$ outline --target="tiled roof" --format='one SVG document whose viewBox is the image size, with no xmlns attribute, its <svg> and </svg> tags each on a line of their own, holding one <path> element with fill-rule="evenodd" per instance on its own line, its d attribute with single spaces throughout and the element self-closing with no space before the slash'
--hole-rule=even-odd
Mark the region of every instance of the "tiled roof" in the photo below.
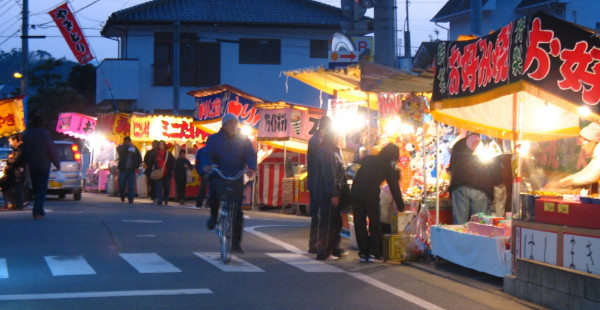
<svg viewBox="0 0 600 310">
<path fill-rule="evenodd" d="M 431 20 L 435 22 L 446 22 L 448 17 L 454 16 L 466 13 L 470 11 L 471 7 L 471 0 L 449 0 Z M 489 0 L 482 0 L 482 6 L 486 4 Z"/>
<path fill-rule="evenodd" d="M 339 26 L 342 19 L 342 9 L 311 0 L 154 0 L 115 12 L 111 15 L 102 31 L 103 36 L 114 25 L 166 22 L 178 21 L 183 22 L 231 24 L 261 24 L 319 26 Z"/>
</svg>

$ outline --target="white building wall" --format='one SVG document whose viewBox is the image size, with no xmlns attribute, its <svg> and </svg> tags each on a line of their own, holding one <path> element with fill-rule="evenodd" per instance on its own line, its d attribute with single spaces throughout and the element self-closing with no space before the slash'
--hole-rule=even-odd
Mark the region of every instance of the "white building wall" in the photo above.
<svg viewBox="0 0 600 310">
<path fill-rule="evenodd" d="M 313 88 L 292 78 L 287 78 L 282 72 L 289 70 L 327 66 L 327 58 L 309 58 L 310 39 L 328 40 L 334 32 L 312 29 L 287 29 L 235 28 L 217 29 L 213 28 L 205 29 L 197 27 L 192 29 L 182 27 L 181 32 L 197 32 L 201 41 L 213 42 L 217 39 L 236 41 L 242 38 L 281 38 L 281 65 L 265 65 L 239 64 L 239 43 L 221 42 L 221 84 L 228 84 L 257 97 L 270 101 L 284 101 L 315 106 L 319 106 L 320 100 L 320 92 Z M 153 49 L 154 31 L 172 31 L 173 28 L 151 29 L 147 28 L 130 29 L 127 44 L 123 44 L 122 57 L 139 59 L 139 76 L 130 78 L 139 82 L 139 98 L 135 105 L 143 110 L 152 113 L 154 109 L 170 109 L 173 105 L 173 88 L 169 86 L 152 86 L 152 65 L 154 61 Z M 198 87 L 180 87 L 180 110 L 194 110 L 194 98 L 185 93 L 198 89 Z"/>
</svg>

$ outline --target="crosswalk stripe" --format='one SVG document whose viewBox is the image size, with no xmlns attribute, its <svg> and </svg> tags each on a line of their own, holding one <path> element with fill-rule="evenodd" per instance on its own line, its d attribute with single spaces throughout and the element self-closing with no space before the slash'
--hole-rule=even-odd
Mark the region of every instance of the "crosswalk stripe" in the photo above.
<svg viewBox="0 0 600 310">
<path fill-rule="evenodd" d="M 0 295 L 0 301 L 19 300 L 33 300 L 56 299 L 92 298 L 120 297 L 139 296 L 157 296 L 180 295 L 187 295 L 210 294 L 214 293 L 209 289 L 185 289 L 163 290 L 148 290 L 126 291 L 111 291 L 89 292 L 59 293 L 26 294 Z"/>
<path fill-rule="evenodd" d="M 72 256 L 43 256 L 53 276 L 83 275 L 89 275 L 96 274 L 95 270 L 93 269 L 81 255 L 76 255 Z"/>
<path fill-rule="evenodd" d="M 264 270 L 245 261 L 233 255 L 231 256 L 231 260 L 229 264 L 224 264 L 220 257 L 220 253 L 214 252 L 194 252 L 195 255 L 201 258 L 216 267 L 225 272 L 264 272 Z"/>
<path fill-rule="evenodd" d="M 119 255 L 131 265 L 140 273 L 166 273 L 181 272 L 181 270 L 170 263 L 155 253 L 120 253 Z"/>
<path fill-rule="evenodd" d="M 0 278 L 8 278 L 8 271 L 7 267 L 6 260 L 5 258 L 0 258 Z"/>
<path fill-rule="evenodd" d="M 317 260 L 299 254 L 293 253 L 266 253 L 266 254 L 283 262 L 291 265 L 303 271 L 308 272 L 321 272 L 340 273 L 345 271 L 338 268 Z"/>
</svg>

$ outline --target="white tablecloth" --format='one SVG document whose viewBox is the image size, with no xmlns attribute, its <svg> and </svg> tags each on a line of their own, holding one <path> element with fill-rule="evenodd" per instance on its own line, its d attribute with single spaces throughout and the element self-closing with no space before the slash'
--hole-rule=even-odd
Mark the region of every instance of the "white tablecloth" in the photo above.
<svg viewBox="0 0 600 310">
<path fill-rule="evenodd" d="M 470 234 L 448 229 L 452 226 L 432 226 L 430 231 L 432 254 L 443 258 L 456 264 L 485 273 L 500 277 L 511 274 L 511 265 L 512 257 L 511 252 L 505 249 L 505 241 L 500 237 L 489 237 Z"/>
</svg>

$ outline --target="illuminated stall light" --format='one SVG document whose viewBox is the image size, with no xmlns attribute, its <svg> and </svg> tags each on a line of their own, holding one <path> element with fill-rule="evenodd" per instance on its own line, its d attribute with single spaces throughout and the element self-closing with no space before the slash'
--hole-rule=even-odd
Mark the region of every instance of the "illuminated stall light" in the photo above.
<svg viewBox="0 0 600 310">
<path fill-rule="evenodd" d="M 589 107 L 585 106 L 583 106 L 578 108 L 578 114 L 582 116 L 583 117 L 587 117 L 591 115 L 592 113 L 592 112 Z"/>
</svg>

